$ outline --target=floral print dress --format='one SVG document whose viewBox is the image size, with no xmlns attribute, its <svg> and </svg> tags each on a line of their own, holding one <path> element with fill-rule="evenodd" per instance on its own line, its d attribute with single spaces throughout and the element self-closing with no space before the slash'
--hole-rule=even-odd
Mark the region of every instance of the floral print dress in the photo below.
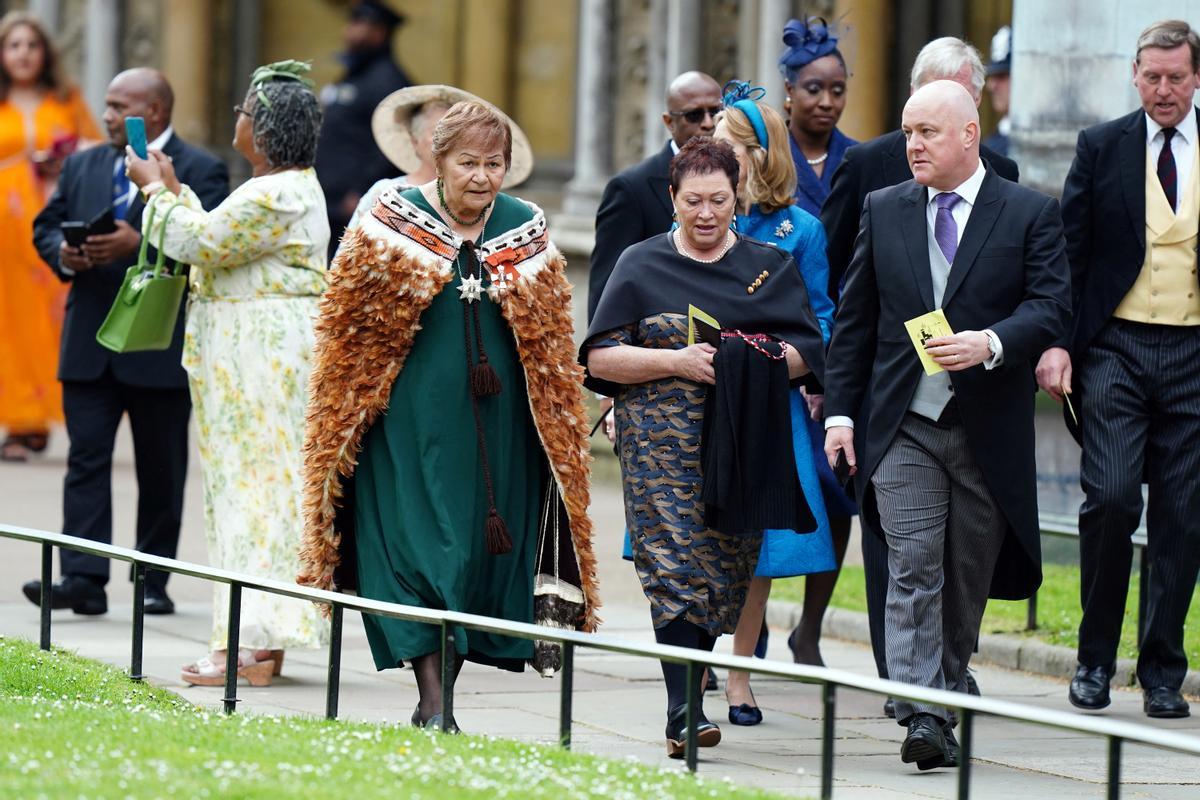
<svg viewBox="0 0 1200 800">
<path fill-rule="evenodd" d="M 168 257 L 190 265 L 190 292 L 183 353 L 196 418 L 203 473 L 204 516 L 211 565 L 291 583 L 300 569 L 297 553 L 302 527 L 302 441 L 317 301 L 326 287 L 325 260 L 330 235 L 322 192 L 312 168 L 251 178 L 211 212 L 204 211 L 198 198 L 186 185 L 179 197 L 165 190 L 153 196 L 143 220 L 155 246 L 167 211 L 178 202 L 167 223 L 162 249 Z M 321 646 L 327 639 L 328 628 L 313 603 L 246 589 L 242 596 L 240 646 L 258 649 Z M 218 584 L 214 597 L 212 649 L 225 649 L 229 588 Z"/>
</svg>

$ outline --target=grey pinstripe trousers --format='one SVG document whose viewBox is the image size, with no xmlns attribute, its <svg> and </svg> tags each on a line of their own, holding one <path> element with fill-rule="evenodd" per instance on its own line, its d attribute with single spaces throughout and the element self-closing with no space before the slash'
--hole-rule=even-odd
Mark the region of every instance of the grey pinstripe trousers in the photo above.
<svg viewBox="0 0 1200 800">
<path fill-rule="evenodd" d="M 966 692 L 966 671 L 978 633 L 994 569 L 1006 530 L 1005 518 L 985 484 L 983 474 L 970 452 L 962 423 L 937 423 L 909 412 L 872 478 L 882 528 L 887 542 L 889 578 L 885 618 L 887 668 L 891 679 L 926 687 Z M 946 721 L 952 719 L 946 708 L 895 700 L 896 720 L 903 725 L 913 713 L 931 713 Z"/>
<path fill-rule="evenodd" d="M 1083 615 L 1079 632 L 1079 662 L 1090 667 L 1106 665 L 1116 660 L 1126 601 L 1133 550 L 1130 537 L 1139 524 L 1143 506 L 1141 483 L 1148 482 L 1148 614 L 1137 667 L 1138 681 L 1145 688 L 1180 688 L 1188 666 L 1182 633 L 1200 568 L 1200 327 L 1152 325 L 1113 319 L 1098 333 L 1078 368 L 1084 404 L 1081 482 L 1086 497 L 1079 515 Z"/>
</svg>

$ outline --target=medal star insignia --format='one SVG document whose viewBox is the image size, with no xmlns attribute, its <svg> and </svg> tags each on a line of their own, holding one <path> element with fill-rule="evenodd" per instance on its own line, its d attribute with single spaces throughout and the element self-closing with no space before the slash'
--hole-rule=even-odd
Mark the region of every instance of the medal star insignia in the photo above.
<svg viewBox="0 0 1200 800">
<path fill-rule="evenodd" d="M 470 303 L 479 301 L 483 290 L 483 285 L 482 281 L 479 277 L 471 276 L 463 276 L 458 287 L 460 294 L 460 300 Z"/>
<path fill-rule="evenodd" d="M 777 226 L 774 232 L 775 237 L 783 239 L 785 238 L 794 231 L 794 227 L 790 220 L 785 220 Z"/>
</svg>

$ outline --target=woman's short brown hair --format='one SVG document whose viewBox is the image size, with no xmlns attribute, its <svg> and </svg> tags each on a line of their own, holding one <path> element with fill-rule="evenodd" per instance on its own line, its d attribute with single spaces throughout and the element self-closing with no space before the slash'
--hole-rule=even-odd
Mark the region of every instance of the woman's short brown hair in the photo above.
<svg viewBox="0 0 1200 800">
<path fill-rule="evenodd" d="M 454 104 L 439 121 L 432 136 L 431 153 L 436 163 L 455 146 L 470 141 L 481 141 L 488 149 L 498 144 L 502 150 L 506 168 L 511 167 L 512 144 L 511 130 L 505 118 L 488 106 L 470 101 L 461 101 Z"/>
<path fill-rule="evenodd" d="M 0 49 L 4 46 L 7 39 L 18 27 L 24 26 L 32 29 L 41 42 L 44 54 L 42 71 L 37 80 L 39 86 L 55 94 L 62 100 L 67 100 L 74 85 L 63 74 L 61 57 L 55 44 L 44 24 L 36 15 L 22 11 L 10 11 L 0 18 Z M 12 77 L 0 65 L 0 102 L 7 100 L 12 84 Z"/>
<path fill-rule="evenodd" d="M 736 190 L 739 173 L 739 167 L 735 152 L 729 143 L 704 137 L 695 137 L 686 143 L 672 159 L 669 166 L 669 186 L 673 192 L 677 192 L 683 179 L 692 176 L 723 172 L 729 180 L 732 190 Z"/>
<path fill-rule="evenodd" d="M 748 169 L 744 190 L 750 202 L 758 205 L 762 212 L 769 214 L 792 204 L 797 181 L 796 167 L 792 158 L 787 126 L 780 114 L 763 102 L 755 101 L 767 131 L 768 148 L 762 147 L 746 114 L 735 106 L 727 107 L 722 113 L 722 119 L 732 137 L 746 147 Z"/>
</svg>

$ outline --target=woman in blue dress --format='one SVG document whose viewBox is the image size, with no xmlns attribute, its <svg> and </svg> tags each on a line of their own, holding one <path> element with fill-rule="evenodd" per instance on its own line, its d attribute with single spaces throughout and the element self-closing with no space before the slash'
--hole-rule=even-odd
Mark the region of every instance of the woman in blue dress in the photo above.
<svg viewBox="0 0 1200 800">
<path fill-rule="evenodd" d="M 739 210 L 736 219 L 737 233 L 781 248 L 793 255 L 809 294 L 809 301 L 827 345 L 832 327 L 834 307 L 827 294 L 828 272 L 825 235 L 820 222 L 793 202 L 796 174 L 789 150 L 787 126 L 780 114 L 758 99 L 765 93 L 744 83 L 732 82 L 726 87 L 725 106 L 713 137 L 733 146 L 741 168 L 737 191 Z M 760 635 L 772 578 L 824 573 L 836 569 L 836 560 L 819 478 L 815 450 L 824 440 L 812 430 L 807 400 L 799 388 L 792 390 L 792 435 L 799 480 L 818 526 L 815 532 L 799 535 L 792 531 L 766 530 L 755 572 L 734 637 L 733 648 L 735 655 L 754 655 Z M 763 718 L 750 689 L 748 673 L 731 671 L 726 684 L 730 722 L 739 725 L 755 725 Z"/>
<path fill-rule="evenodd" d="M 782 38 L 787 48 L 778 60 L 787 91 L 785 107 L 788 117 L 789 144 L 797 175 L 795 194 L 796 205 L 817 217 L 830 189 L 833 177 L 849 147 L 857 143 L 836 128 L 845 108 L 848 71 L 836 37 L 823 18 L 810 17 L 803 21 L 793 19 L 786 24 Z M 822 665 L 819 643 L 823 618 L 830 601 L 848 543 L 852 517 L 858 510 L 832 472 L 822 451 L 824 436 L 817 422 L 810 420 L 816 462 L 835 552 L 837 570 L 811 575 L 806 580 L 802 618 L 787 640 L 795 662 Z M 812 418 L 821 419 L 823 397 L 807 397 Z M 827 296 L 836 300 L 840 286 L 829 286 Z"/>
</svg>

